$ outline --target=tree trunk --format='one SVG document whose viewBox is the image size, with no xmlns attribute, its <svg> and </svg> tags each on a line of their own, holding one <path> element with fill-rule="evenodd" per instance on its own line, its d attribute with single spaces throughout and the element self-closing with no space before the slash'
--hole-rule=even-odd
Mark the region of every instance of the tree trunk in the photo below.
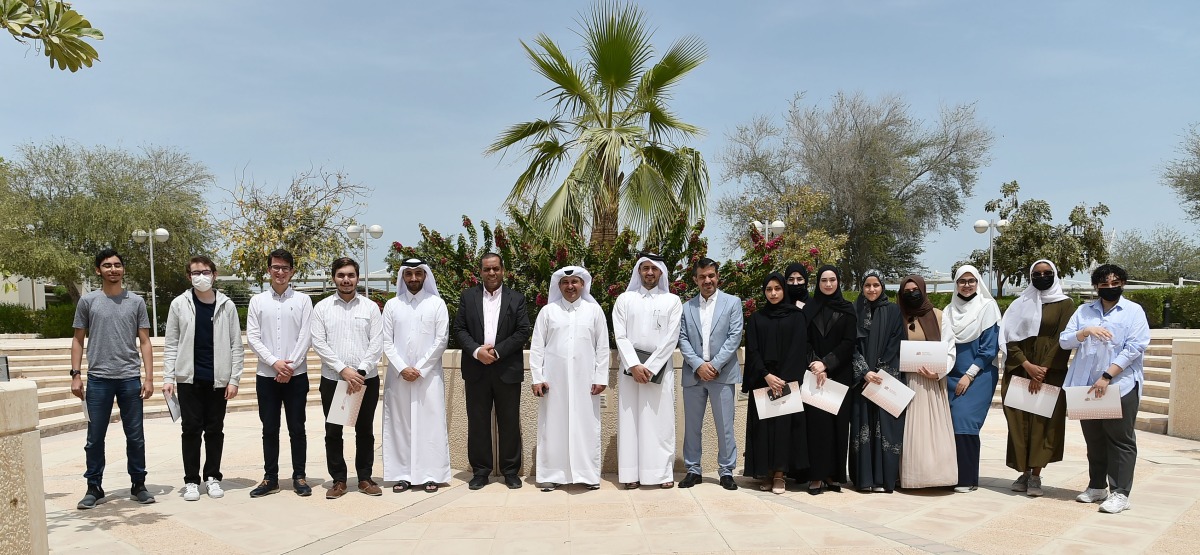
<svg viewBox="0 0 1200 555">
<path fill-rule="evenodd" d="M 623 179 L 623 173 L 616 176 L 616 179 L 606 183 L 602 190 L 593 203 L 593 217 L 591 233 L 589 244 L 595 252 L 606 253 L 615 242 L 618 234 L 619 214 L 619 193 L 618 188 Z"/>
</svg>

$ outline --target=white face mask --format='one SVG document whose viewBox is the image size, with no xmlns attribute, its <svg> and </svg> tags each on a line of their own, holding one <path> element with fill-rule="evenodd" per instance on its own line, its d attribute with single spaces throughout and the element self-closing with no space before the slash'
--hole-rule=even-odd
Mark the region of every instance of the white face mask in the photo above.
<svg viewBox="0 0 1200 555">
<path fill-rule="evenodd" d="M 212 288 L 213 278 L 210 276 L 191 276 L 191 285 L 199 292 L 207 292 Z"/>
</svg>

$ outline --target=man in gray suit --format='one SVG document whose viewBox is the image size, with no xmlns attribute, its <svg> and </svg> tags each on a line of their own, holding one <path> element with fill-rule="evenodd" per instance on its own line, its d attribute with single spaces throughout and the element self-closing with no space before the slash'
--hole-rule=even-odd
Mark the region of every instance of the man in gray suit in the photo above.
<svg viewBox="0 0 1200 555">
<path fill-rule="evenodd" d="M 737 355 L 743 328 L 742 303 L 738 297 L 719 291 L 719 265 L 713 259 L 701 258 L 694 266 L 694 279 L 701 293 L 684 304 L 680 334 L 679 347 L 683 357 L 682 379 L 685 419 L 683 454 L 688 473 L 678 486 L 686 489 L 701 482 L 702 428 L 707 400 L 711 402 L 718 440 L 718 469 L 721 485 L 728 490 L 737 490 L 732 474 L 737 460 L 737 449 L 734 437 L 734 416 L 737 385 L 742 377 Z"/>
</svg>

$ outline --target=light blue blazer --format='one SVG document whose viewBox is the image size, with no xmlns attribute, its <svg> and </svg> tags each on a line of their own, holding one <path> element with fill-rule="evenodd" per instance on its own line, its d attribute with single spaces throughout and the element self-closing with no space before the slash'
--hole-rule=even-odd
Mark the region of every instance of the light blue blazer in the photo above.
<svg viewBox="0 0 1200 555">
<path fill-rule="evenodd" d="M 719 372 L 713 383 L 738 384 L 741 380 L 741 371 L 737 354 L 743 331 L 743 323 L 742 302 L 736 297 L 719 290 L 715 293 L 717 299 L 709 344 L 712 364 Z M 684 387 L 693 386 L 700 383 L 695 374 L 696 369 L 705 362 L 703 358 L 703 345 L 700 316 L 700 295 L 696 295 L 683 306 L 679 346 L 683 358 L 682 383 Z"/>
</svg>

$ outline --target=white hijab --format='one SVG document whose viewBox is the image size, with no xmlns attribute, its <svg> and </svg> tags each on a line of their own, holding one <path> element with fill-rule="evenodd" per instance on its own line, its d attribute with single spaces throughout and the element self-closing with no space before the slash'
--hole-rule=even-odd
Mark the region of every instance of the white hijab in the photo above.
<svg viewBox="0 0 1200 555">
<path fill-rule="evenodd" d="M 650 262 L 660 269 L 662 274 L 655 288 L 657 290 L 663 293 L 671 293 L 668 286 L 669 276 L 665 263 L 660 260 L 655 260 L 643 255 L 635 262 L 630 280 L 628 285 L 626 291 L 640 291 L 643 287 L 639 271 L 643 262 Z"/>
<path fill-rule="evenodd" d="M 419 268 L 424 269 L 426 277 L 423 283 L 422 290 L 435 296 L 440 296 L 432 270 L 427 263 L 422 260 L 414 258 L 410 258 L 403 261 L 400 268 L 397 273 L 397 287 L 402 291 L 407 291 L 406 285 L 403 281 L 403 273 L 405 269 L 414 268 Z"/>
<path fill-rule="evenodd" d="M 942 341 L 948 345 L 950 359 L 948 368 L 953 368 L 957 352 L 956 345 L 975 341 L 984 332 L 1001 321 L 1001 314 L 997 304 L 986 286 L 980 278 L 981 274 L 978 269 L 970 265 L 962 265 L 956 272 L 954 278 L 956 290 L 949 305 L 943 311 L 943 321 L 941 331 Z M 969 301 L 963 300 L 957 293 L 957 281 L 966 274 L 970 274 L 979 282 L 976 289 L 978 293 Z M 995 363 L 998 369 L 1003 367 L 1003 363 L 1006 356 L 1006 343 L 1000 340 Z M 1000 337 L 1005 335 L 1001 324 Z"/>
<path fill-rule="evenodd" d="M 583 291 L 580 298 L 584 301 L 594 304 L 598 304 L 590 293 L 590 289 L 592 282 L 592 277 L 586 269 L 580 266 L 566 266 L 554 272 L 550 281 L 548 296 L 548 303 L 552 304 L 564 299 L 559 284 L 564 277 L 569 276 L 579 277 L 583 279 Z"/>
<path fill-rule="evenodd" d="M 1002 343 L 1016 342 L 1037 335 L 1041 326 L 1042 312 L 1042 305 L 1064 300 L 1069 298 L 1063 291 L 1056 266 L 1050 261 L 1045 259 L 1040 259 L 1030 266 L 1030 279 L 1032 280 L 1033 268 L 1040 264 L 1047 264 L 1051 267 L 1054 277 L 1052 286 L 1044 292 L 1034 287 L 1031 283 L 1009 307 L 1004 315 L 1002 328 L 1004 332 L 1001 338 Z"/>
</svg>

